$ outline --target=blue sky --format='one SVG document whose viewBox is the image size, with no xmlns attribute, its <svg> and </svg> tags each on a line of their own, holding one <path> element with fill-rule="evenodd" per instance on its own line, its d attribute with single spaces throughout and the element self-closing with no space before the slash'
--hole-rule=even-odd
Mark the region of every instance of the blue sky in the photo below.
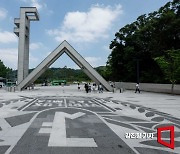
<svg viewBox="0 0 180 154">
<path fill-rule="evenodd" d="M 40 21 L 31 22 L 30 45 L 30 68 L 36 67 L 44 58 L 64 40 L 66 40 L 94 67 L 106 64 L 107 58 L 111 51 L 108 48 L 110 43 L 114 38 L 114 34 L 123 26 L 136 20 L 138 16 L 157 10 L 159 8 L 170 0 L 97 0 L 50 0 L 0 0 L 0 58 L 6 66 L 16 69 L 17 67 L 18 39 L 13 32 L 14 25 L 13 20 L 19 16 L 20 7 L 29 6 L 36 6 L 40 15 Z M 73 68 L 79 68 L 67 55 L 62 55 L 51 67 L 63 67 L 65 66 Z"/>
</svg>

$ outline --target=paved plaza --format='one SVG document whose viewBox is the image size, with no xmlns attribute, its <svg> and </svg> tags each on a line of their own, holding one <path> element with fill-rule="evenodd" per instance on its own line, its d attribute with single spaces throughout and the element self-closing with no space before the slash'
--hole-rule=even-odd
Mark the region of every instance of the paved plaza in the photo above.
<svg viewBox="0 0 180 154">
<path fill-rule="evenodd" d="M 114 93 L 108 92 L 104 92 L 100 94 L 98 92 L 84 93 L 83 85 L 79 91 L 76 84 L 71 86 L 43 87 L 37 87 L 33 90 L 28 90 L 20 92 L 7 92 L 1 88 L 0 93 L 0 154 L 71 154 L 145 154 L 180 154 L 180 96 L 176 95 L 163 94 L 144 92 L 137 94 L 132 91 L 125 91 L 120 94 L 118 90 Z M 175 127 L 175 149 L 173 150 L 162 145 L 157 142 L 157 128 L 163 126 L 168 126 L 173 124 Z M 169 141 L 169 132 L 165 132 L 161 134 L 164 141 Z M 128 134 L 132 133 L 141 135 L 146 133 L 146 136 L 140 136 L 136 138 L 129 138 Z"/>
</svg>

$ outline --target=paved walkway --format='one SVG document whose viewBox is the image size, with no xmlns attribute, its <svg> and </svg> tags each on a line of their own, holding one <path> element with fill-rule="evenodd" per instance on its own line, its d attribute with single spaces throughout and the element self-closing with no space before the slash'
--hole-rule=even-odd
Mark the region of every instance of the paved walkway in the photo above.
<svg viewBox="0 0 180 154">
<path fill-rule="evenodd" d="M 57 154 L 78 154 L 82 153 L 91 154 L 119 154 L 117 153 L 130 154 L 136 153 L 145 154 L 143 153 L 153 154 L 180 153 L 180 96 L 174 95 L 161 94 L 144 92 L 140 94 L 136 94 L 132 91 L 125 91 L 123 94 L 118 92 L 114 93 L 105 92 L 101 94 L 93 92 L 87 94 L 82 90 L 78 91 L 76 86 L 65 86 L 63 87 L 39 87 L 34 90 L 19 92 L 7 92 L 3 90 L 0 90 L 0 154 L 23 154 L 27 153 L 32 154 Z M 175 149 L 173 150 L 157 143 L 157 128 L 163 126 L 168 126 L 173 124 L 175 127 Z M 163 140 L 168 141 L 169 137 L 168 131 L 161 134 Z"/>
</svg>

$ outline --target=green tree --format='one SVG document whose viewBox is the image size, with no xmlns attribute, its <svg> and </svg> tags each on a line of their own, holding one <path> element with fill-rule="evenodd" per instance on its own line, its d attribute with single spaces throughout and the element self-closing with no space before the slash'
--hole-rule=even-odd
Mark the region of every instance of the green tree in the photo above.
<svg viewBox="0 0 180 154">
<path fill-rule="evenodd" d="M 2 77 L 6 78 L 8 74 L 8 72 L 12 71 L 11 70 L 11 69 L 6 67 L 0 59 L 0 77 Z"/>
<path fill-rule="evenodd" d="M 178 50 L 170 50 L 166 51 L 166 55 L 158 57 L 155 58 L 155 60 L 159 65 L 164 74 L 166 79 L 170 81 L 172 83 L 171 92 L 173 93 L 174 88 L 174 84 L 178 81 L 180 80 L 180 49 Z"/>
<path fill-rule="evenodd" d="M 158 10 L 148 14 L 148 15 L 145 14 L 138 17 L 136 21 L 121 28 L 115 35 L 115 39 L 111 43 L 109 47 L 112 51 L 108 58 L 107 65 L 108 75 L 112 80 L 121 81 L 127 81 L 136 82 L 136 63 L 138 59 L 140 66 L 140 82 L 146 82 L 165 83 L 169 81 L 165 77 L 161 69 L 157 63 L 154 58 L 162 56 L 166 54 L 165 51 L 173 49 L 176 50 L 180 49 L 180 4 L 179 0 L 174 0 L 173 2 L 169 2 Z"/>
</svg>

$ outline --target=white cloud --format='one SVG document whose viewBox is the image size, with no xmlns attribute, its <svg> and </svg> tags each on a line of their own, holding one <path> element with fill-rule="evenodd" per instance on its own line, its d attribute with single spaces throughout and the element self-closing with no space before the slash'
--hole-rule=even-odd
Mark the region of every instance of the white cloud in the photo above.
<svg viewBox="0 0 180 154">
<path fill-rule="evenodd" d="M 101 57 L 85 57 L 85 59 L 91 66 L 96 67 L 102 65 L 101 62 L 102 58 L 101 60 Z"/>
<path fill-rule="evenodd" d="M 102 48 L 104 51 L 111 52 L 111 48 L 110 50 L 108 45 L 104 45 Z"/>
<path fill-rule="evenodd" d="M 42 46 L 43 48 L 43 44 L 40 42 L 36 43 L 31 43 L 30 46 L 30 50 L 36 50 L 41 48 Z"/>
<path fill-rule="evenodd" d="M 111 6 L 103 6 L 97 5 L 91 7 L 88 12 L 80 12 L 78 11 L 74 12 L 70 12 L 65 15 L 63 23 L 61 27 L 56 29 L 52 29 L 47 31 L 49 35 L 54 36 L 56 40 L 60 42 L 64 40 L 76 42 L 90 42 L 95 41 L 102 38 L 107 38 L 108 36 L 108 30 L 110 30 L 112 26 L 115 21 L 119 16 L 119 15 L 123 13 L 121 5 L 117 5 L 113 7 Z"/>
<path fill-rule="evenodd" d="M 0 8 L 0 20 L 3 19 L 5 19 L 7 15 L 8 11 L 6 9 L 2 8 Z"/>
<path fill-rule="evenodd" d="M 14 33 L 6 31 L 1 32 L 0 30 L 0 43 L 10 43 L 17 42 L 17 38 Z"/>
<path fill-rule="evenodd" d="M 38 0 L 21 0 L 22 2 L 27 3 L 28 3 L 30 6 L 35 7 L 39 10 L 40 10 L 45 7 L 46 7 L 46 4 L 42 2 L 41 2 Z"/>
<path fill-rule="evenodd" d="M 6 66 L 14 69 L 17 69 L 18 57 L 18 49 L 16 48 L 3 48 L 5 49 L 0 49 L 0 58 Z M 37 63 L 38 61 L 39 60 L 35 57 L 33 57 L 30 53 L 30 63 Z"/>
<path fill-rule="evenodd" d="M 17 67 L 18 52 L 17 48 L 8 48 L 4 49 L 0 49 L 0 58 L 6 66 L 10 67 L 11 68 L 16 69 L 17 68 L 16 65 Z"/>
<path fill-rule="evenodd" d="M 37 1 L 39 0 L 31 0 L 31 6 L 35 7 L 39 10 L 44 6 Z"/>
<path fill-rule="evenodd" d="M 55 13 L 54 12 L 54 11 L 49 9 L 46 11 L 47 16 L 48 15 L 49 16 Z"/>
</svg>

